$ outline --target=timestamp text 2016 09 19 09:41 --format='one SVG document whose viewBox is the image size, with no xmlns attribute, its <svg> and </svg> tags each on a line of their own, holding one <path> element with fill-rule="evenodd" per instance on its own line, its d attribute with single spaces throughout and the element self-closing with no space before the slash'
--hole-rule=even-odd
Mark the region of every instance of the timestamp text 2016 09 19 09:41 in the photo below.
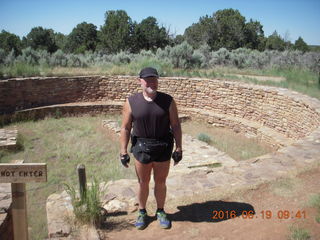
<svg viewBox="0 0 320 240">
<path fill-rule="evenodd" d="M 263 210 L 258 213 L 257 214 L 254 210 L 242 211 L 241 212 L 234 210 L 224 210 L 226 211 L 220 210 L 215 210 L 211 212 L 213 213 L 212 219 L 219 220 L 223 220 L 233 218 L 240 217 L 244 219 L 252 219 L 256 218 L 267 219 L 304 219 L 308 216 L 307 215 L 305 210 L 297 210 L 293 211 L 285 210 L 279 210 L 275 211 L 269 210 Z"/>
</svg>

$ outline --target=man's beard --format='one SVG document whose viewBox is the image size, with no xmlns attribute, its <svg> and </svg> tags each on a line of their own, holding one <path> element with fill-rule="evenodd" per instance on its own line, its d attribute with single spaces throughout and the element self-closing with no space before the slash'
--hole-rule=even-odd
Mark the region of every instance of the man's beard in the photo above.
<svg viewBox="0 0 320 240">
<path fill-rule="evenodd" d="M 149 87 L 146 87 L 145 89 L 146 93 L 150 94 L 154 94 L 156 91 L 156 90 Z"/>
</svg>

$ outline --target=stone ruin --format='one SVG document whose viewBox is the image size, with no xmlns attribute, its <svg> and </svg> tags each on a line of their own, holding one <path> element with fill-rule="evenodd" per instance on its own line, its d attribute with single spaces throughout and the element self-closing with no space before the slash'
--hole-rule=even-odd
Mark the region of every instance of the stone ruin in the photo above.
<svg viewBox="0 0 320 240">
<path fill-rule="evenodd" d="M 255 85 L 217 79 L 178 78 L 171 77 L 160 79 L 160 90 L 172 95 L 177 102 L 179 113 L 188 115 L 191 119 L 200 119 L 215 126 L 226 127 L 263 141 L 277 148 L 275 152 L 243 161 L 237 162 L 225 154 L 184 134 L 184 160 L 177 167 L 172 168 L 167 182 L 168 188 L 167 200 L 226 186 L 240 187 L 244 185 L 256 184 L 285 176 L 290 172 L 315 164 L 319 164 L 320 148 L 320 101 L 316 99 L 285 89 Z M 125 100 L 130 94 L 139 91 L 139 87 L 133 76 L 85 76 L 78 77 L 18 78 L 0 81 L 0 120 L 4 124 L 25 119 L 40 119 L 50 115 L 69 116 L 85 114 L 120 113 Z M 102 202 L 109 212 L 120 211 L 134 211 L 136 207 L 135 192 L 136 180 L 128 179 L 122 179 L 99 184 L 101 189 L 106 191 Z M 48 225 L 49 237 L 62 239 L 70 237 L 71 228 L 61 219 L 61 214 L 72 214 L 72 207 L 70 201 L 70 197 L 64 193 L 50 195 L 47 202 Z M 2 223 L 0 227 L 0 234 L 5 225 L 10 221 L 10 196 L 1 196 L 0 203 L 7 202 L 0 212 Z M 115 132 L 119 131 L 118 126 L 111 122 L 102 122 L 106 126 L 110 126 Z M 214 163 L 220 163 L 221 167 L 213 168 L 208 166 Z M 0 184 L 0 189 L 4 189 L 4 184 Z M 54 216 L 54 211 L 60 214 Z M 196 147 L 188 148 L 191 144 Z"/>
</svg>

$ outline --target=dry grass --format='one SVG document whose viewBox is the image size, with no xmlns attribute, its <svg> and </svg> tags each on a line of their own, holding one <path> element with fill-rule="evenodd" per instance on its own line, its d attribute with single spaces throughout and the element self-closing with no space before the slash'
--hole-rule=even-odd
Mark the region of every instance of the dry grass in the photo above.
<svg viewBox="0 0 320 240">
<path fill-rule="evenodd" d="M 274 181 L 270 186 L 270 188 L 273 193 L 279 196 L 286 197 L 291 197 L 295 195 L 298 189 L 302 187 L 302 185 L 298 178 L 284 178 Z"/>
<path fill-rule="evenodd" d="M 102 119 L 119 118 L 110 116 L 100 116 L 98 117 L 77 117 L 56 119 L 50 118 L 35 122 L 30 121 L 26 122 L 16 123 L 17 129 L 23 138 L 24 146 L 24 150 L 19 152 L 4 155 L 0 160 L 0 162 L 7 162 L 14 159 L 23 159 L 27 162 L 43 162 L 47 163 L 48 175 L 48 182 L 44 183 L 27 183 L 27 190 L 28 218 L 30 229 L 30 239 L 43 239 L 47 237 L 47 227 L 45 206 L 47 198 L 51 193 L 64 191 L 62 182 L 77 186 L 77 181 L 76 166 L 81 163 L 86 166 L 86 171 L 88 182 L 95 176 L 99 182 L 125 178 L 135 177 L 133 169 L 126 169 L 122 167 L 118 160 L 119 144 L 115 137 L 109 134 L 101 128 Z M 13 126 L 6 126 L 7 129 Z"/>
<path fill-rule="evenodd" d="M 196 138 L 199 134 L 204 133 L 211 139 L 210 145 L 215 146 L 219 151 L 225 152 L 235 160 L 244 160 L 263 155 L 274 151 L 275 149 L 268 145 L 255 139 L 248 138 L 240 133 L 236 133 L 230 129 L 214 127 L 208 124 L 198 121 L 188 121 L 184 123 L 183 122 L 182 127 L 183 133 L 186 133 Z"/>
<path fill-rule="evenodd" d="M 104 67 L 90 67 L 86 68 L 76 67 L 72 68 L 62 67 L 56 67 L 47 69 L 44 75 L 49 76 L 78 76 L 97 75 L 109 75 L 110 73 L 110 69 L 106 66 Z"/>
<path fill-rule="evenodd" d="M 289 228 L 290 234 L 291 235 L 287 238 L 290 240 L 307 240 L 311 238 L 310 234 L 308 230 L 302 227 L 296 226 L 292 226 Z"/>
</svg>

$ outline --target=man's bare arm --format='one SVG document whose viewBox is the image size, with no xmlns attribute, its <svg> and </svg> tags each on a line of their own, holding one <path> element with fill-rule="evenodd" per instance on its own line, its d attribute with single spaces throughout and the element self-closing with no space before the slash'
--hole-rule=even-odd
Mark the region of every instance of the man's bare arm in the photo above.
<svg viewBox="0 0 320 240">
<path fill-rule="evenodd" d="M 176 104 L 174 100 L 172 100 L 169 110 L 170 118 L 170 124 L 173 131 L 174 137 L 175 139 L 176 147 L 175 151 L 181 152 L 182 150 L 182 134 L 181 125 L 178 116 L 178 112 Z"/>
<path fill-rule="evenodd" d="M 127 154 L 127 148 L 130 137 L 131 130 L 132 126 L 132 121 L 131 108 L 128 100 L 127 99 L 123 107 L 122 116 L 122 123 L 120 133 L 120 153 L 123 154 Z"/>
</svg>

